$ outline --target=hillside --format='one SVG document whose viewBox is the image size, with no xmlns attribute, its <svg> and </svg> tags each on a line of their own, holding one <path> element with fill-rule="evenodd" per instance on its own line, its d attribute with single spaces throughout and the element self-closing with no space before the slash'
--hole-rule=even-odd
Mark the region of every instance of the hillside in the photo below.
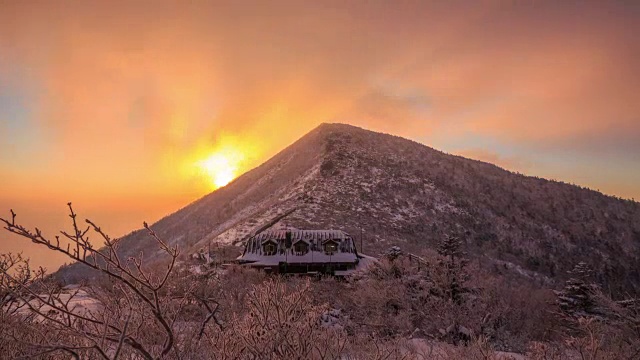
<svg viewBox="0 0 640 360">
<path fill-rule="evenodd" d="M 358 238 L 361 230 L 364 236 L 364 252 L 376 253 L 394 244 L 414 251 L 434 246 L 446 233 L 463 237 L 469 255 L 494 264 L 513 264 L 550 277 L 562 276 L 579 261 L 586 261 L 597 270 L 598 281 L 614 293 L 640 289 L 640 205 L 636 202 L 623 200 L 568 184 L 512 173 L 490 164 L 447 154 L 409 140 L 341 124 L 323 124 L 260 166 L 246 173 L 231 183 L 157 222 L 151 227 L 170 244 L 178 244 L 184 254 L 190 254 L 211 243 L 239 244 L 252 233 L 277 219 L 278 214 L 285 215 L 274 226 L 286 225 L 306 229 L 328 228 L 345 230 Z M 152 242 L 143 231 L 136 231 L 119 240 L 123 255 L 133 255 L 152 247 Z M 77 264 L 61 269 L 58 275 L 70 282 L 85 275 Z M 154 254 L 145 254 L 145 259 L 154 259 Z"/>
</svg>

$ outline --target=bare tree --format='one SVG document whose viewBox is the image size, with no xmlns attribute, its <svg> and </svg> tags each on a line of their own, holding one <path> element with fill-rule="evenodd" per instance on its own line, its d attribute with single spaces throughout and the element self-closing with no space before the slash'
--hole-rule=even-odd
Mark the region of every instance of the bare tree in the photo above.
<svg viewBox="0 0 640 360">
<path fill-rule="evenodd" d="M 81 228 L 77 220 L 77 215 L 69 202 L 68 206 L 73 227 L 73 233 L 61 231 L 62 238 L 68 240 L 65 247 L 59 235 L 48 239 L 37 227 L 32 231 L 16 222 L 16 214 L 11 210 L 11 219 L 0 218 L 6 230 L 68 257 L 106 276 L 115 284 L 110 290 L 96 288 L 63 290 L 46 278 L 43 270 L 31 271 L 27 260 L 15 255 L 1 255 L 0 260 L 0 303 L 3 317 L 19 317 L 22 324 L 30 329 L 32 334 L 44 333 L 42 337 L 33 336 L 25 340 L 15 328 L 4 328 L 2 334 L 24 344 L 31 351 L 24 357 L 30 357 L 58 352 L 64 352 L 77 358 L 89 356 L 97 358 L 116 359 L 123 356 L 147 359 L 158 359 L 166 357 L 174 348 L 176 341 L 175 322 L 184 304 L 190 300 L 186 295 L 177 299 L 167 295 L 167 283 L 174 269 L 179 252 L 177 247 L 170 247 L 144 222 L 144 227 L 169 259 L 167 267 L 157 274 L 150 271 L 143 262 L 143 255 L 122 259 L 118 253 L 118 242 L 112 239 L 98 226 L 90 220 L 85 220 L 87 227 Z M 92 306 L 81 307 L 74 301 L 83 292 L 90 292 L 90 297 L 97 300 Z M 91 231 L 103 240 L 104 246 L 97 250 L 87 237 Z M 216 308 L 212 308 L 208 299 L 200 299 L 208 308 L 210 313 L 203 327 L 215 316 Z M 58 340 L 51 337 L 52 331 L 59 335 Z"/>
</svg>

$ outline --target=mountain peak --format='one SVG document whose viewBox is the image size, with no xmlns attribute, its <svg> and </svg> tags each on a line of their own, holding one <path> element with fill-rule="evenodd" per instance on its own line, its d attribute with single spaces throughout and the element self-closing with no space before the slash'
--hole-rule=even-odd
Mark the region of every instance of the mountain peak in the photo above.
<svg viewBox="0 0 640 360">
<path fill-rule="evenodd" d="M 325 122 L 320 124 L 316 129 L 321 131 L 325 131 L 346 132 L 344 133 L 353 132 L 374 132 L 354 125 L 343 123 L 329 123 Z"/>
<path fill-rule="evenodd" d="M 640 267 L 640 260 L 636 255 L 640 247 L 640 207 L 637 203 L 608 197 L 593 191 L 557 182 L 511 173 L 490 164 L 446 154 L 409 140 L 344 124 L 324 123 L 260 166 L 246 173 L 228 185 L 204 197 L 154 224 L 152 228 L 171 245 L 178 245 L 187 255 L 213 243 L 241 245 L 252 233 L 284 225 L 309 230 L 326 228 L 346 231 L 358 239 L 363 234 L 364 252 L 374 253 L 397 243 L 409 250 L 435 246 L 442 237 L 452 235 L 462 238 L 469 253 L 486 260 L 514 263 L 531 271 L 550 276 L 563 274 L 579 261 L 587 262 L 602 275 L 601 283 L 607 283 L 613 288 L 638 285 L 640 277 L 636 270 L 626 277 L 615 276 L 616 272 Z M 133 255 L 150 247 L 151 243 L 142 232 L 135 232 L 121 239 L 121 251 L 126 255 Z"/>
<path fill-rule="evenodd" d="M 338 131 L 342 130 L 343 131 L 347 131 L 356 129 L 358 130 L 369 131 L 357 126 L 345 123 L 337 123 L 323 122 L 314 129 L 315 130 L 325 130 Z"/>
<path fill-rule="evenodd" d="M 342 123 L 322 123 L 300 139 L 302 140 L 308 137 L 313 137 L 319 135 L 325 141 L 327 137 L 336 136 L 353 136 L 360 137 L 362 141 L 367 138 L 371 140 L 375 140 L 384 137 L 401 139 L 406 142 L 411 140 L 399 138 L 399 137 L 362 128 L 354 125 Z"/>
</svg>

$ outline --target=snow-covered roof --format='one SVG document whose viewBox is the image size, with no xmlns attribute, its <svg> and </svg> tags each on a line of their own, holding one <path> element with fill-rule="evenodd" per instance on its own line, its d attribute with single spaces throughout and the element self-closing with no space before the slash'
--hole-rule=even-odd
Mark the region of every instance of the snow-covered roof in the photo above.
<svg viewBox="0 0 640 360">
<path fill-rule="evenodd" d="M 270 231 L 265 231 L 254 236 L 254 238 L 261 242 L 261 243 L 267 240 L 285 240 L 287 232 L 291 233 L 291 238 L 293 242 L 300 240 L 304 240 L 308 242 L 312 240 L 318 240 L 323 241 L 331 239 L 334 240 L 343 240 L 351 237 L 346 232 L 339 230 L 274 230 Z"/>
<path fill-rule="evenodd" d="M 333 263 L 358 263 L 359 259 L 353 240 L 349 234 L 340 230 L 278 230 L 274 231 L 267 231 L 256 235 L 248 240 L 243 255 L 237 259 L 256 266 L 274 266 L 282 262 L 292 264 Z M 285 243 L 288 231 L 290 233 L 291 245 L 303 240 L 310 246 L 305 253 L 298 253 L 293 246 L 288 248 Z M 276 250 L 274 254 L 265 254 L 263 245 L 267 242 L 276 243 Z M 336 252 L 326 253 L 323 244 L 331 240 L 337 244 Z"/>
</svg>

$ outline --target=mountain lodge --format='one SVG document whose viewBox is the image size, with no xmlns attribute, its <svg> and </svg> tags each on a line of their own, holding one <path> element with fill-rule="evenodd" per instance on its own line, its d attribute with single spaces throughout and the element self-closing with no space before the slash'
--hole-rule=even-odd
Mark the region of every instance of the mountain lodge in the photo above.
<svg viewBox="0 0 640 360">
<path fill-rule="evenodd" d="M 354 271 L 362 259 L 368 258 L 366 256 L 358 254 L 352 238 L 348 233 L 340 230 L 280 230 L 276 231 L 265 231 L 248 239 L 243 254 L 237 259 L 240 264 L 262 269 L 268 272 L 281 273 L 291 273 L 306 274 L 310 273 L 331 274 L 337 276 L 344 276 Z"/>
</svg>

